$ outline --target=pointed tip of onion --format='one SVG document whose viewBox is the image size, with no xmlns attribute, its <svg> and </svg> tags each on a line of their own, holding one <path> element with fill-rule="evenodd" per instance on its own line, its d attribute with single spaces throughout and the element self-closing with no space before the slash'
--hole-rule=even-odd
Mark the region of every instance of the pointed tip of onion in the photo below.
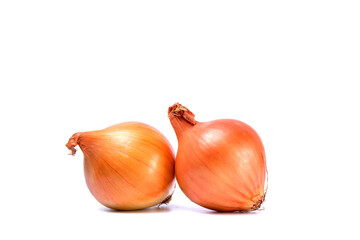
<svg viewBox="0 0 360 240">
<path fill-rule="evenodd" d="M 168 115 L 170 119 L 173 117 L 182 118 L 193 125 L 195 125 L 197 121 L 195 119 L 195 115 L 186 107 L 178 103 L 176 103 L 169 107 L 168 111 Z"/>
<path fill-rule="evenodd" d="M 186 111 L 187 109 L 186 107 L 181 105 L 182 104 L 176 103 L 174 104 L 168 108 L 168 114 L 171 115 L 169 114 L 174 114 L 178 112 L 180 112 L 180 110 L 182 110 Z"/>
<path fill-rule="evenodd" d="M 68 142 L 65 146 L 72 152 L 70 153 L 69 154 L 69 155 L 73 155 L 74 156 L 77 150 L 74 148 L 78 145 L 79 141 L 79 137 L 83 134 L 80 132 L 78 133 L 76 133 L 72 135 L 68 141 Z"/>
</svg>

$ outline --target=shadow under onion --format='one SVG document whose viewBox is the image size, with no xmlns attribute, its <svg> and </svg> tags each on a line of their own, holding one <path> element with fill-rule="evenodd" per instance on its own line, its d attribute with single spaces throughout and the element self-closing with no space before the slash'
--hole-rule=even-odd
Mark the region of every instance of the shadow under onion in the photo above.
<svg viewBox="0 0 360 240">
<path fill-rule="evenodd" d="M 101 207 L 100 210 L 104 212 L 114 213 L 121 214 L 130 214 L 149 213 L 163 213 L 172 211 L 172 209 L 168 206 L 155 206 L 150 208 L 135 210 L 117 210 L 104 207 Z"/>
</svg>

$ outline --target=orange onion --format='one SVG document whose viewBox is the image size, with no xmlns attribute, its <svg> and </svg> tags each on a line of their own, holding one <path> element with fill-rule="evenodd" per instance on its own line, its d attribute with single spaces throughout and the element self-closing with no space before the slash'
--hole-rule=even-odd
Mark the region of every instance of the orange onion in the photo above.
<svg viewBox="0 0 360 240">
<path fill-rule="evenodd" d="M 178 150 L 175 162 L 176 179 L 181 189 L 190 200 L 206 208 L 218 211 L 249 211 L 259 209 L 266 196 L 265 182 L 267 175 L 267 171 L 264 147 L 258 134 L 248 125 L 240 121 L 229 119 L 225 119 L 206 122 L 196 122 L 194 114 L 185 107 L 178 103 L 168 108 L 168 115 L 177 136 L 178 142 Z"/>
<path fill-rule="evenodd" d="M 73 156 L 76 151 L 75 146 L 79 145 L 84 155 L 84 168 L 86 183 L 93 196 L 102 204 L 107 207 L 118 210 L 133 210 L 146 208 L 159 204 L 169 202 L 175 186 L 174 152 L 168 140 L 156 129 L 148 125 L 137 122 L 127 122 L 112 126 L 102 130 L 76 133 L 71 137 L 65 146 L 72 151 Z"/>
</svg>

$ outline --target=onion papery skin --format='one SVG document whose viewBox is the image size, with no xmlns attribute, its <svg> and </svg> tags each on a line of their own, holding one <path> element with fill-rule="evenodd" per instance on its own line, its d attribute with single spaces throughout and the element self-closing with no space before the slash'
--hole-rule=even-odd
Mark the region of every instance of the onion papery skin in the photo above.
<svg viewBox="0 0 360 240">
<path fill-rule="evenodd" d="M 250 211 L 259 209 L 266 196 L 265 185 L 267 174 L 266 160 L 264 146 L 258 134 L 248 125 L 238 120 L 226 119 L 218 120 L 207 122 L 198 122 L 194 119 L 195 115 L 185 107 L 177 103 L 170 107 L 168 113 L 169 118 L 177 136 L 178 142 L 178 150 L 175 162 L 175 166 L 176 178 L 180 188 L 188 198 L 197 204 L 206 208 L 218 211 Z"/>
<path fill-rule="evenodd" d="M 169 202 L 175 186 L 174 152 L 170 144 L 163 134 L 151 126 L 137 122 L 127 122 L 112 126 L 102 130 L 76 133 L 71 137 L 66 145 L 74 155 L 76 151 L 74 146 L 79 145 L 84 155 L 84 170 L 86 183 L 90 191 L 97 201 L 109 208 L 119 210 L 135 210 L 147 208 L 159 204 Z"/>
</svg>

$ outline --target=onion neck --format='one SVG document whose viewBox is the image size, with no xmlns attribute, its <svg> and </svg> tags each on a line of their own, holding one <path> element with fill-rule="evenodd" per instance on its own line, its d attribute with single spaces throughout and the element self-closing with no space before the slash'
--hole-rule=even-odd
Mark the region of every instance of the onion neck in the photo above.
<svg viewBox="0 0 360 240">
<path fill-rule="evenodd" d="M 79 144 L 79 140 L 80 136 L 84 133 L 80 132 L 78 133 L 76 133 L 71 136 L 67 144 L 66 143 L 66 147 L 70 150 L 71 150 L 71 155 L 75 155 L 75 154 L 77 150 L 74 148 Z"/>
<path fill-rule="evenodd" d="M 169 106 L 168 115 L 168 116 L 177 136 L 178 139 L 185 131 L 193 127 L 198 123 L 195 119 L 195 115 L 189 110 L 184 106 L 178 103 L 177 103 L 170 107 Z"/>
</svg>

